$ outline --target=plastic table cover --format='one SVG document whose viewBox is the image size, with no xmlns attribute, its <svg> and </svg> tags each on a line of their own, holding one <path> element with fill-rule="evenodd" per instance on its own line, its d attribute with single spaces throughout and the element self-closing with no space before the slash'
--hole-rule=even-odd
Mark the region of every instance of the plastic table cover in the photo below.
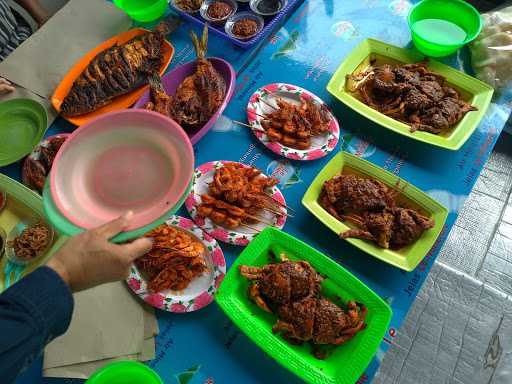
<svg viewBox="0 0 512 384">
<path fill-rule="evenodd" d="M 342 2 L 331 0 L 310 0 L 303 3 L 282 27 L 265 44 L 250 51 L 242 51 L 215 38 L 211 38 L 209 55 L 224 57 L 235 66 L 239 74 L 236 92 L 224 115 L 210 132 L 195 147 L 197 164 L 219 159 L 243 161 L 278 177 L 288 204 L 297 211 L 296 216 L 288 220 L 285 230 L 329 255 L 360 278 L 391 304 L 394 313 L 390 328 L 376 356 L 359 382 L 370 382 L 428 273 L 462 206 L 491 151 L 510 113 L 510 100 L 505 97 L 495 99 L 475 133 L 459 151 L 455 152 L 438 149 L 400 137 L 364 119 L 329 96 L 325 87 L 331 75 L 346 55 L 363 39 L 371 37 L 400 46 L 408 46 L 411 39 L 405 19 L 412 3 L 404 0 L 387 1 L 369 0 Z M 299 85 L 317 94 L 333 108 L 342 128 L 342 137 L 338 149 L 347 150 L 399 175 L 430 194 L 450 209 L 450 215 L 439 240 L 415 271 L 407 273 L 375 260 L 340 240 L 300 206 L 300 199 L 316 174 L 334 154 L 312 162 L 296 162 L 277 157 L 262 146 L 248 129 L 235 125 L 232 120 L 245 121 L 245 109 L 249 97 L 258 87 L 273 82 L 286 82 Z M 165 383 L 300 383 L 298 379 L 267 357 L 232 324 L 216 305 L 212 304 L 201 311 L 184 315 L 164 313 L 158 313 L 161 332 L 157 339 L 157 357 L 149 363 L 162 377 Z M 188 40 L 186 24 L 170 38 L 176 49 L 172 67 L 193 58 L 192 46 Z M 465 49 L 442 61 L 462 70 L 469 70 L 469 61 Z M 50 128 L 47 134 L 73 130 L 72 126 L 59 119 Z M 222 245 L 229 266 L 240 251 L 239 247 Z M 0 170 L 19 180 L 19 165 L 14 165 Z M 44 379 L 44 383 L 63 383 L 55 379 Z"/>
</svg>

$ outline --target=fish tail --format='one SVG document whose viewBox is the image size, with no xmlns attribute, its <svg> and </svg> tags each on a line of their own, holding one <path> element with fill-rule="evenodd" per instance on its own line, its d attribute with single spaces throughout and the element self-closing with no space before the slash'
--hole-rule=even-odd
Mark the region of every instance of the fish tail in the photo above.
<svg viewBox="0 0 512 384">
<path fill-rule="evenodd" d="M 207 50 L 208 38 L 208 25 L 209 24 L 205 23 L 201 40 L 199 40 L 198 36 L 192 31 L 190 31 L 190 36 L 192 40 L 194 48 L 196 52 L 198 59 L 202 59 L 205 58 Z"/>
</svg>

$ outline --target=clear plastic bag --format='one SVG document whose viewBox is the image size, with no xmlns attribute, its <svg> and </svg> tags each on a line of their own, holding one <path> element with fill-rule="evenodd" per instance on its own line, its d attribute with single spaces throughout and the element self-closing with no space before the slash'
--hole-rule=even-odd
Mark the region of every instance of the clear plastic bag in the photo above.
<svg viewBox="0 0 512 384">
<path fill-rule="evenodd" d="M 482 17 L 484 24 L 481 34 L 470 46 L 472 57 L 472 66 L 475 72 L 476 77 L 494 87 L 499 92 L 512 87 L 512 3 L 509 2 L 507 6 L 500 9 L 483 14 Z"/>
<path fill-rule="evenodd" d="M 481 33 L 475 41 L 470 44 L 471 58 L 472 66 L 476 77 L 492 86 L 496 90 L 494 101 L 505 109 L 510 113 L 510 107 L 512 107 L 512 1 L 508 1 L 507 3 L 499 8 L 482 15 L 484 25 Z M 512 134 L 512 117 L 510 118 L 504 130 Z"/>
</svg>

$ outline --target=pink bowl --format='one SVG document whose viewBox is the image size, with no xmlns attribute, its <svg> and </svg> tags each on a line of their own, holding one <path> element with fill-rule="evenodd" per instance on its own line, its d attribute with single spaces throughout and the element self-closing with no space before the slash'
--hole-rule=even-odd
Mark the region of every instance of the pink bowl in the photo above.
<svg viewBox="0 0 512 384">
<path fill-rule="evenodd" d="M 134 213 L 132 224 L 125 230 L 133 230 L 150 224 L 175 205 L 186 191 L 193 175 L 194 157 L 191 142 L 179 125 L 172 120 L 158 113 L 142 110 L 122 110 L 103 115 L 78 128 L 65 142 L 56 156 L 50 176 L 50 186 L 52 197 L 61 214 L 74 224 L 85 229 L 94 228 L 121 215 L 131 209 Z"/>
<path fill-rule="evenodd" d="M 188 134 L 193 145 L 196 143 L 209 131 L 220 116 L 226 107 L 233 94 L 236 79 L 236 75 L 232 66 L 224 60 L 219 58 L 208 58 L 214 67 L 224 79 L 226 84 L 226 96 L 223 102 L 217 111 L 202 128 L 195 132 Z M 174 69 L 162 77 L 162 84 L 167 94 L 174 95 L 178 87 L 185 78 L 193 74 L 196 69 L 195 60 L 178 67 Z M 142 108 L 150 99 L 150 92 L 148 89 L 136 103 L 132 108 Z"/>
</svg>

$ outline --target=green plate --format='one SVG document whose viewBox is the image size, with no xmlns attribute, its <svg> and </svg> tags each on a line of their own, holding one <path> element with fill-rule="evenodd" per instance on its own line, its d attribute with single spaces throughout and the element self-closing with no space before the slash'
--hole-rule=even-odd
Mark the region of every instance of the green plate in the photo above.
<svg viewBox="0 0 512 384">
<path fill-rule="evenodd" d="M 308 383 L 323 384 L 354 384 L 371 361 L 388 327 L 392 314 L 390 307 L 375 293 L 354 276 L 330 258 L 301 241 L 273 227 L 268 227 L 253 240 L 238 257 L 226 275 L 215 296 L 217 303 L 236 325 L 266 353 L 282 365 Z M 295 346 L 288 343 L 280 336 L 272 334 L 272 327 L 278 318 L 274 315 L 265 312 L 250 301 L 247 295 L 248 281 L 239 274 L 239 265 L 262 266 L 269 263 L 268 254 L 269 249 L 278 254 L 283 251 L 293 260 L 306 260 L 321 274 L 327 277 L 322 284 L 322 293 L 333 301 L 341 301 L 354 300 L 364 304 L 368 309 L 367 328 L 345 344 L 336 347 L 331 355 L 324 360 L 319 360 L 311 355 L 310 345 Z"/>
<path fill-rule="evenodd" d="M 52 199 L 49 184 L 50 177 L 47 177 L 43 191 L 43 201 L 44 213 L 51 224 L 61 232 L 69 236 L 73 236 L 81 233 L 85 231 L 84 229 L 77 226 L 72 223 L 60 213 Z M 158 219 L 152 223 L 138 229 L 121 233 L 110 240 L 114 241 L 112 242 L 120 243 L 143 236 L 147 232 L 163 223 L 179 209 L 184 203 L 192 187 L 192 180 L 187 189 L 179 201 L 173 208 L 166 212 Z"/>
<path fill-rule="evenodd" d="M 37 102 L 30 99 L 24 99 L 20 98 L 10 100 L 0 103 L 0 167 L 10 164 L 19 160 L 30 153 L 42 138 L 47 128 L 47 116 L 46 111 L 42 105 Z"/>
<path fill-rule="evenodd" d="M 0 190 L 7 192 L 7 199 L 5 207 L 0 212 L 0 229 L 3 229 L 7 234 L 20 223 L 26 221 L 31 221 L 39 219 L 44 219 L 43 208 L 41 197 L 36 193 L 14 180 L 0 173 Z M 43 256 L 39 257 L 31 263 L 24 267 L 20 277 L 24 276 L 46 262 L 51 255 L 63 244 L 66 238 L 55 233 L 53 237 L 53 243 L 51 247 Z M 2 257 L 0 253 L 0 292 L 4 290 L 5 272 L 7 257 Z"/>
<path fill-rule="evenodd" d="M 324 182 L 343 171 L 371 177 L 380 181 L 391 187 L 397 187 L 397 182 L 402 192 L 399 198 L 402 205 L 412 208 L 418 209 L 436 221 L 434 227 L 427 231 L 414 243 L 399 250 L 384 249 L 369 241 L 351 238 L 345 240 L 367 253 L 379 259 L 404 270 L 413 271 L 434 245 L 446 221 L 448 214 L 448 210 L 421 190 L 393 174 L 365 160 L 345 152 L 341 152 L 332 158 L 316 177 L 306 192 L 302 200 L 303 205 L 325 225 L 338 234 L 354 227 L 341 222 L 331 215 L 317 202 Z"/>
<path fill-rule="evenodd" d="M 390 64 L 417 63 L 425 58 L 420 53 L 411 50 L 400 48 L 372 39 L 367 39 L 354 49 L 339 67 L 327 85 L 327 90 L 346 105 L 374 122 L 399 134 L 436 146 L 451 150 L 458 150 L 472 134 L 478 125 L 490 103 L 494 88 L 466 74 L 433 60 L 428 61 L 428 66 L 430 70 L 445 77 L 448 84 L 458 90 L 465 101 L 477 107 L 478 111 L 469 112 L 459 123 L 438 135 L 420 131 L 410 133 L 410 126 L 385 115 L 368 106 L 356 98 L 353 93 L 345 89 L 346 75 L 358 73 L 367 69 L 370 65 L 370 60 L 376 59 L 375 65 Z"/>
</svg>

